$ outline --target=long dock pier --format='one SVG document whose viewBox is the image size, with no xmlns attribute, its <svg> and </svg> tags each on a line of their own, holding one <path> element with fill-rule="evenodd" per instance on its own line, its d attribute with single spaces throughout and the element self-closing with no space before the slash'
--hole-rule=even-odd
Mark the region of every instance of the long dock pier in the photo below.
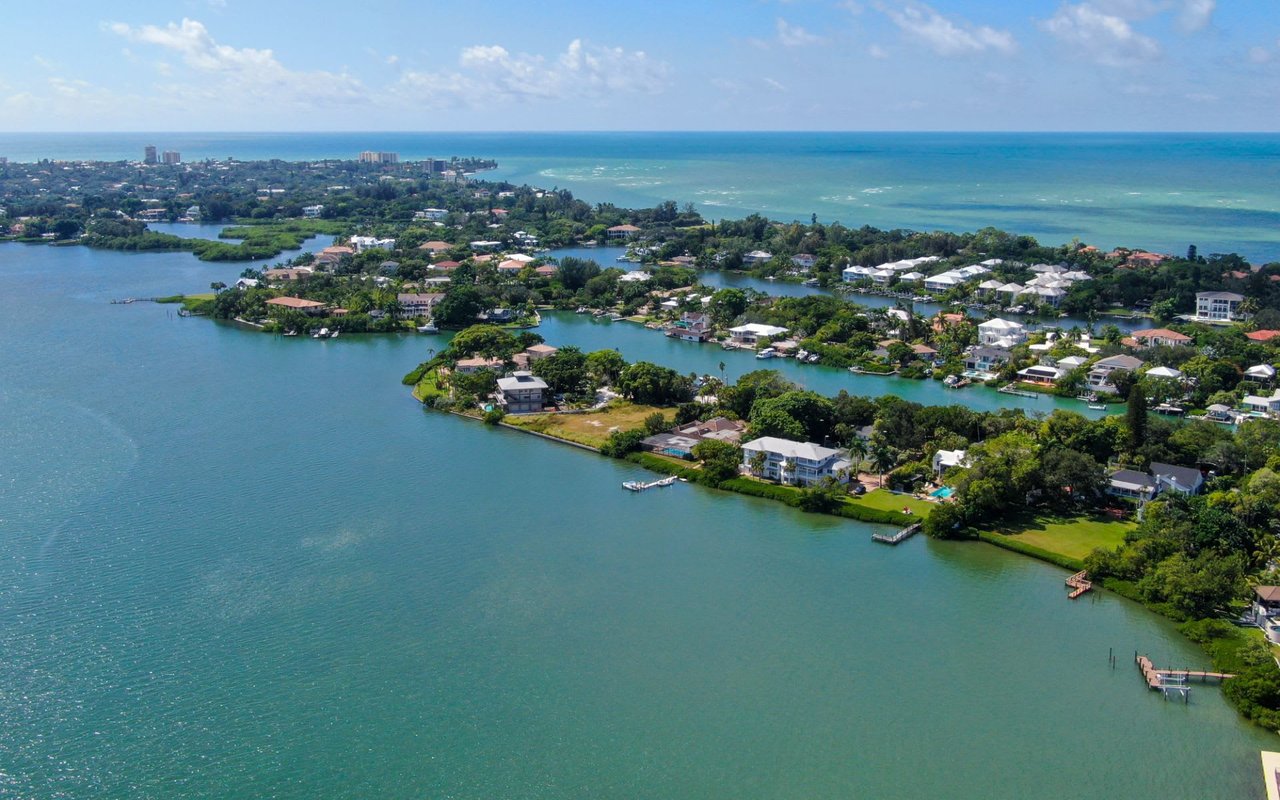
<svg viewBox="0 0 1280 800">
<path fill-rule="evenodd" d="M 1213 679 L 1220 683 L 1228 679 L 1235 678 L 1234 674 L 1207 671 L 1162 669 L 1156 668 L 1147 656 L 1138 654 L 1135 650 L 1135 662 L 1150 690 L 1161 691 L 1167 700 L 1170 693 L 1180 694 L 1185 701 L 1189 700 L 1190 687 L 1189 682 L 1197 677 L 1203 684 Z"/>
<path fill-rule="evenodd" d="M 900 530 L 893 535 L 876 533 L 871 535 L 874 541 L 891 545 L 896 545 L 909 538 L 920 530 L 922 523 L 915 523 Z"/>
</svg>

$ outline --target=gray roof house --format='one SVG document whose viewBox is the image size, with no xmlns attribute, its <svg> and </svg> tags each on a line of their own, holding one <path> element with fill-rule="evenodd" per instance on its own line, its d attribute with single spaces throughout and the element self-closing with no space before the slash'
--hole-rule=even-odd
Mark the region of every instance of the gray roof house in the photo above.
<svg viewBox="0 0 1280 800">
<path fill-rule="evenodd" d="M 764 453 L 764 465 L 758 476 L 788 484 L 807 486 L 829 476 L 845 483 L 848 479 L 846 472 L 852 465 L 847 454 L 843 451 L 806 442 L 799 442 L 773 437 L 762 437 L 742 445 L 743 457 L 742 468 L 752 470 L 752 462 L 758 453 Z"/>
<path fill-rule="evenodd" d="M 1154 462 L 1150 466 L 1150 472 L 1154 477 L 1160 490 L 1169 490 L 1191 495 L 1197 494 L 1204 482 L 1203 476 L 1199 469 Z"/>
<path fill-rule="evenodd" d="M 1111 495 L 1136 499 L 1145 501 L 1153 498 L 1157 492 L 1157 485 L 1156 480 L 1146 473 L 1127 469 L 1120 469 L 1111 474 L 1107 491 Z"/>
<path fill-rule="evenodd" d="M 508 413 L 532 413 L 541 412 L 545 403 L 545 396 L 548 386 L 543 380 L 534 376 L 530 372 L 514 372 L 511 376 L 498 379 L 498 390 L 497 397 L 499 405 Z"/>
</svg>

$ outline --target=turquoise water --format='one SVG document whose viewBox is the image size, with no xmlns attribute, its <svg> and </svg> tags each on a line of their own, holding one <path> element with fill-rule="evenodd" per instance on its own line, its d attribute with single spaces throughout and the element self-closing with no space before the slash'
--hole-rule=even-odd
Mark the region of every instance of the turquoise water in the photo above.
<svg viewBox="0 0 1280 800">
<path fill-rule="evenodd" d="M 944 486 L 931 492 L 931 496 L 939 498 L 948 498 L 952 495 L 953 491 L 952 487 Z"/>
<path fill-rule="evenodd" d="M 1211 688 L 1195 688 L 1188 706 L 1148 693 L 1127 658 L 1135 648 L 1170 666 L 1203 666 L 1206 660 L 1162 619 L 1104 592 L 1068 603 L 1061 570 L 993 548 L 914 539 L 894 549 L 870 542 L 871 527 L 687 485 L 635 496 L 618 486 L 648 473 L 580 450 L 422 410 L 398 381 L 440 338 L 420 336 L 290 340 L 174 315 L 167 305 L 108 305 L 109 298 L 193 291 L 238 275 L 239 265 L 202 264 L 185 254 L 140 255 L 0 244 L 0 649 L 0 796 L 102 798 L 565 798 L 634 797 L 845 798 L 849 797 L 1056 798 L 1080 792 L 1127 798 L 1262 797 L 1256 752 L 1277 740 L 1242 723 Z M 684 348 L 634 325 L 596 324 L 568 314 L 547 325 L 548 339 L 703 365 L 719 351 Z M 907 393 L 919 383 L 859 383 Z M 755 360 L 724 358 L 730 371 L 753 369 Z"/>
<path fill-rule="evenodd" d="M 1258 261 L 1280 260 L 1280 198 L 1275 189 L 1280 170 L 1280 134 L 751 133 L 548 133 L 102 134 L 0 134 L 0 154 L 15 160 L 50 158 L 138 159 L 147 143 L 177 149 L 187 158 L 351 158 L 364 149 L 396 150 L 403 159 L 476 155 L 498 159 L 500 168 L 493 177 L 570 189 L 589 202 L 636 206 L 667 200 L 694 203 L 711 218 L 738 217 L 755 211 L 786 220 L 810 218 L 886 228 L 974 230 L 989 226 L 1032 235 L 1053 246 L 1077 237 L 1106 249 L 1120 244 L 1182 254 L 1194 242 L 1202 253 L 1238 252 Z"/>
</svg>

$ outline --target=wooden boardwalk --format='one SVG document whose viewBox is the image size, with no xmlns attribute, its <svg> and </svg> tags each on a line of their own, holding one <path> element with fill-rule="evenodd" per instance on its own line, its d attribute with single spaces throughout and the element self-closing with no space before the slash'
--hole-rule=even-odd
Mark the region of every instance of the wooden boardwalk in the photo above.
<svg viewBox="0 0 1280 800">
<path fill-rule="evenodd" d="M 1075 599 L 1092 589 L 1092 584 L 1087 578 L 1087 572 L 1083 570 L 1067 578 L 1065 584 L 1073 590 L 1068 595 L 1068 599 Z"/>
<path fill-rule="evenodd" d="M 872 535 L 873 541 L 879 542 L 891 545 L 896 545 L 918 532 L 921 527 L 922 523 L 915 523 L 891 535 L 877 533 Z"/>
</svg>

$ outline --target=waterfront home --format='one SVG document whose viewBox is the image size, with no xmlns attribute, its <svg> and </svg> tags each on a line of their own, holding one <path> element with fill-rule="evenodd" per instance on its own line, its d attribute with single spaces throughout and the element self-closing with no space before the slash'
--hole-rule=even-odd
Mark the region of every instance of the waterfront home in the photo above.
<svg viewBox="0 0 1280 800">
<path fill-rule="evenodd" d="M 1259 585 L 1254 588 L 1254 595 L 1251 609 L 1256 619 L 1260 622 L 1280 614 L 1280 587 L 1275 586 Z"/>
<path fill-rule="evenodd" d="M 1155 480 L 1158 491 L 1171 491 L 1186 495 L 1196 495 L 1205 482 L 1202 473 L 1196 468 L 1173 465 L 1157 462 L 1151 462 L 1149 472 Z"/>
<path fill-rule="evenodd" d="M 1210 291 L 1197 293 L 1195 319 L 1199 321 L 1217 322 L 1238 320 L 1242 318 L 1239 308 L 1245 299 L 1242 295 L 1230 292 Z"/>
<path fill-rule="evenodd" d="M 1260 364 L 1249 367 L 1245 370 L 1244 375 L 1245 379 L 1265 384 L 1269 384 L 1274 381 L 1276 374 L 1275 368 L 1269 364 Z"/>
<path fill-rule="evenodd" d="M 279 309 L 297 310 L 311 316 L 321 315 L 327 308 L 325 303 L 289 296 L 267 299 L 266 305 Z"/>
<path fill-rule="evenodd" d="M 1243 398 L 1242 406 L 1246 411 L 1263 414 L 1280 414 L 1280 389 L 1276 389 L 1271 396 L 1248 395 Z"/>
<path fill-rule="evenodd" d="M 632 270 L 620 275 L 617 280 L 622 283 L 636 283 L 648 281 L 652 278 L 651 274 L 642 270 Z"/>
<path fill-rule="evenodd" d="M 924 278 L 924 289 L 932 291 L 946 291 L 960 285 L 964 282 L 964 278 L 952 272 L 945 272 L 938 275 Z"/>
<path fill-rule="evenodd" d="M 1068 356 L 1057 360 L 1055 365 L 1065 372 L 1069 372 L 1082 366 L 1088 361 L 1084 356 Z"/>
<path fill-rule="evenodd" d="M 1122 340 L 1122 344 L 1139 349 L 1158 346 L 1173 347 L 1192 344 L 1192 337 L 1166 328 L 1134 330 L 1127 338 Z"/>
<path fill-rule="evenodd" d="M 966 450 L 937 450 L 931 460 L 932 471 L 935 477 L 940 479 L 945 472 L 953 468 L 966 468 L 970 466 Z"/>
<path fill-rule="evenodd" d="M 1011 282 L 1002 285 L 996 289 L 996 293 L 1004 296 L 1007 303 L 1011 305 L 1015 302 L 1018 297 L 1026 292 L 1026 287 L 1016 282 Z"/>
<path fill-rule="evenodd" d="M 304 218 L 313 219 L 321 217 L 325 209 L 324 204 L 318 204 L 316 205 L 310 205 L 302 207 L 303 216 Z"/>
<path fill-rule="evenodd" d="M 449 213 L 446 209 L 436 208 L 428 208 L 414 213 L 414 218 L 435 222 L 445 220 Z"/>
<path fill-rule="evenodd" d="M 809 270 L 816 264 L 816 257 L 811 254 L 804 253 L 791 256 L 791 261 L 793 265 L 803 270 Z"/>
<path fill-rule="evenodd" d="M 642 231 L 639 227 L 628 224 L 622 224 L 610 227 L 606 231 L 607 237 L 611 239 L 627 239 L 637 235 Z"/>
<path fill-rule="evenodd" d="M 682 435 L 677 433 L 660 433 L 646 437 L 640 442 L 641 449 L 658 454 L 684 459 L 691 460 L 693 448 L 700 442 L 700 438 Z"/>
<path fill-rule="evenodd" d="M 473 374 L 480 371 L 496 371 L 501 370 L 504 364 L 503 359 L 493 358 L 472 357 L 468 358 L 460 359 L 455 364 L 454 371 L 463 374 Z"/>
<path fill-rule="evenodd" d="M 444 297 L 444 293 L 399 293 L 396 298 L 400 308 L 397 314 L 397 319 L 409 319 L 430 317 L 435 307 Z"/>
<path fill-rule="evenodd" d="M 517 371 L 509 377 L 499 378 L 497 382 L 498 386 L 497 400 L 499 405 L 508 413 L 514 414 L 539 412 L 543 410 L 548 385 L 542 380 L 525 371 Z"/>
<path fill-rule="evenodd" d="M 739 346 L 753 347 L 762 339 L 772 339 L 787 333 L 786 328 L 756 323 L 749 323 L 729 329 L 731 341 Z"/>
<path fill-rule="evenodd" d="M 990 279 L 979 284 L 976 291 L 981 295 L 989 296 L 1000 290 L 1003 285 L 999 280 Z"/>
<path fill-rule="evenodd" d="M 1262 329 L 1246 333 L 1245 336 L 1252 341 L 1265 343 L 1270 341 L 1280 335 L 1280 330 Z"/>
<path fill-rule="evenodd" d="M 743 265 L 749 267 L 767 263 L 773 259 L 773 254 L 762 250 L 757 250 L 746 253 L 742 258 Z"/>
<path fill-rule="evenodd" d="M 1063 371 L 1057 367 L 1046 365 L 1036 365 L 1018 370 L 1019 380 L 1041 386 L 1052 386 L 1064 375 Z"/>
<path fill-rule="evenodd" d="M 1095 392 L 1116 393 L 1117 389 L 1111 380 L 1112 373 L 1121 370 L 1132 373 L 1141 368 L 1145 363 L 1141 360 L 1129 355 L 1116 355 L 1101 360 L 1095 363 L 1087 375 L 1087 383 L 1089 390 Z"/>
<path fill-rule="evenodd" d="M 437 271 L 450 272 L 461 266 L 460 262 L 452 260 L 442 260 L 444 261 L 437 262 L 428 266 L 428 269 Z"/>
<path fill-rule="evenodd" d="M 1233 423 L 1236 418 L 1234 413 L 1229 406 L 1221 404 L 1212 404 L 1207 407 L 1205 417 L 1208 420 L 1216 422 Z"/>
<path fill-rule="evenodd" d="M 1007 350 L 991 347 L 972 347 L 966 355 L 964 363 L 966 370 L 987 374 L 997 373 L 1001 367 L 1009 361 L 1010 354 Z"/>
<path fill-rule="evenodd" d="M 851 466 L 848 456 L 842 451 L 807 442 L 799 442 L 773 437 L 762 437 L 742 445 L 743 458 L 742 465 L 743 469 L 768 479 L 791 485 L 807 486 L 829 476 L 843 483 L 848 482 L 848 471 Z M 753 463 L 758 454 L 763 454 L 763 466 L 758 473 L 754 472 Z"/>
<path fill-rule="evenodd" d="M 1143 472 L 1127 469 L 1120 469 L 1110 474 L 1107 493 L 1116 496 L 1139 500 L 1144 502 L 1153 498 L 1157 491 L 1157 484 L 1153 477 Z"/>
<path fill-rule="evenodd" d="M 1181 383 L 1184 377 L 1184 373 L 1176 368 L 1162 366 L 1151 369 L 1144 373 L 1144 377 L 1156 379 L 1163 379 L 1175 381 Z"/>
<path fill-rule="evenodd" d="M 977 326 L 979 344 L 983 345 L 1008 349 L 1025 341 L 1027 337 L 1025 326 L 1017 322 L 996 318 L 981 323 Z"/>
<path fill-rule="evenodd" d="M 556 265 L 548 264 L 538 266 L 534 270 L 535 274 L 543 278 L 553 278 L 558 271 L 558 267 Z"/>
<path fill-rule="evenodd" d="M 470 249 L 474 251 L 481 252 L 491 251 L 502 247 L 503 242 L 490 240 L 477 240 L 469 242 Z"/>
<path fill-rule="evenodd" d="M 709 315 L 701 312 L 686 312 L 681 315 L 680 320 L 667 328 L 667 335 L 687 341 L 704 342 L 710 339 L 713 333 L 713 324 Z"/>
<path fill-rule="evenodd" d="M 245 278 L 241 277 L 233 284 L 233 288 L 242 290 L 250 288 L 257 288 L 259 284 L 259 279 Z"/>
</svg>

